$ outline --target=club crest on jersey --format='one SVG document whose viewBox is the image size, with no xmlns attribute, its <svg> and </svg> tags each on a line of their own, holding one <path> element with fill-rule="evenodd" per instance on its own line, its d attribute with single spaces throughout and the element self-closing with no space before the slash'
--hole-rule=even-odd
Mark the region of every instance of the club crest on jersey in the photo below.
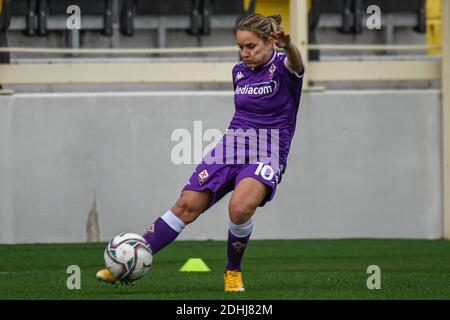
<svg viewBox="0 0 450 320">
<path fill-rule="evenodd" d="M 240 79 L 244 78 L 244 76 L 242 72 L 240 71 L 239 71 L 236 76 L 236 80 L 240 80 Z"/>
<path fill-rule="evenodd" d="M 200 185 L 202 185 L 206 180 L 209 176 L 209 175 L 206 169 L 203 170 L 203 171 L 198 174 L 198 180 Z"/>
<path fill-rule="evenodd" d="M 272 79 L 275 71 L 276 70 L 276 66 L 272 63 L 271 67 L 269 69 L 270 79 Z"/>
</svg>

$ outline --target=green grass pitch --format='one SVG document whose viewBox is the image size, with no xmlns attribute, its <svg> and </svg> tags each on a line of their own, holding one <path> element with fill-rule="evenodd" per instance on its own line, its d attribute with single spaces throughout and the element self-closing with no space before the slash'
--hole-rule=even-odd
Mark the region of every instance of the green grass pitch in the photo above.
<svg viewBox="0 0 450 320">
<path fill-rule="evenodd" d="M 223 293 L 223 271 L 226 260 L 226 241 L 176 241 L 156 255 L 151 271 L 134 286 L 114 286 L 98 282 L 95 278 L 95 273 L 103 263 L 103 251 L 106 244 L 56 244 L 0 245 L 0 299 L 158 299 L 170 300 L 177 299 L 234 299 L 268 299 L 272 300 L 301 299 L 450 299 L 450 241 L 440 240 L 393 240 L 348 239 L 342 240 L 254 240 L 250 242 L 243 264 L 244 282 L 248 290 L 243 293 Z M 193 273 L 178 272 L 188 258 L 202 258 L 210 268 L 210 272 Z M 69 276 L 66 272 L 68 265 L 78 265 L 81 269 L 81 290 L 67 290 L 66 283 Z M 369 265 L 378 265 L 381 269 L 381 289 L 370 290 L 365 286 L 368 276 L 367 269 Z"/>
</svg>

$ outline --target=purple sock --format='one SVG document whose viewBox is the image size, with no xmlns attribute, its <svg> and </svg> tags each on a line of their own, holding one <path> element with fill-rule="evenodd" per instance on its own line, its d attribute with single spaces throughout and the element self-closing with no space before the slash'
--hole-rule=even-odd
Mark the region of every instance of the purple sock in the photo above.
<svg viewBox="0 0 450 320">
<path fill-rule="evenodd" d="M 169 210 L 167 213 L 157 219 L 147 230 L 143 236 L 149 244 L 153 254 L 157 254 L 156 253 L 176 239 L 184 227 L 184 223 L 171 212 Z"/>
<path fill-rule="evenodd" d="M 234 235 L 228 230 L 228 245 L 227 243 L 228 251 L 228 262 L 225 270 L 236 270 L 241 271 L 241 263 L 243 256 L 245 250 L 250 237 L 250 235 L 242 237 L 238 237 Z"/>
</svg>

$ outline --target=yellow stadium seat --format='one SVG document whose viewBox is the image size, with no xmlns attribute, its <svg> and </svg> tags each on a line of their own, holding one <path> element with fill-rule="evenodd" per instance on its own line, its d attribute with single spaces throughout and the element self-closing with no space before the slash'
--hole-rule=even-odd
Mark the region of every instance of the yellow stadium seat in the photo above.
<svg viewBox="0 0 450 320">
<path fill-rule="evenodd" d="M 442 45 L 441 15 L 442 11 L 442 0 L 426 0 L 426 41 L 427 45 Z M 442 55 L 442 49 L 429 49 L 427 53 L 430 55 Z"/>
</svg>

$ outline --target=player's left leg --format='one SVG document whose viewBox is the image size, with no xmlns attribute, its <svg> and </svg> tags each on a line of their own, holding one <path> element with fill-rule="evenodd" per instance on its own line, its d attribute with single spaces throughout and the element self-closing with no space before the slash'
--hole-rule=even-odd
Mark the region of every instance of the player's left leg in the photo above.
<svg viewBox="0 0 450 320">
<path fill-rule="evenodd" d="M 229 205 L 229 219 L 230 217 L 228 236 L 228 262 L 226 268 L 224 277 L 225 291 L 230 292 L 234 292 L 245 291 L 242 279 L 241 266 L 241 261 L 251 234 L 253 227 L 253 223 L 251 218 L 257 208 L 263 201 L 271 191 L 269 187 L 256 179 L 250 177 L 246 177 L 239 181 L 232 195 Z"/>
</svg>

